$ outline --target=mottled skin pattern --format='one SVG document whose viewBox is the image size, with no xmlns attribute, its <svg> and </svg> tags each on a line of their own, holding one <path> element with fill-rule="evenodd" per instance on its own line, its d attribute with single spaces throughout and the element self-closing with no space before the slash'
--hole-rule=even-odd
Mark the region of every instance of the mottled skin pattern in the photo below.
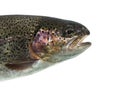
<svg viewBox="0 0 120 90">
<path fill-rule="evenodd" d="M 1 16 L 0 19 L 0 41 L 1 39 L 0 44 L 0 61 L 4 61 L 15 60 L 17 59 L 18 61 L 20 58 L 29 57 L 28 54 L 28 43 L 29 43 L 32 38 L 33 40 L 34 31 L 39 28 L 40 18 L 41 17 L 35 17 L 29 16 L 31 17 L 25 16 Z"/>
<path fill-rule="evenodd" d="M 33 55 L 32 57 L 31 55 L 30 48 L 32 48 L 31 50 L 33 50 L 35 52 L 34 48 L 38 48 L 38 47 L 34 45 L 32 46 L 32 44 L 35 39 L 36 34 L 42 30 L 46 33 L 48 32 L 52 34 L 52 33 L 56 34 L 54 36 L 61 39 L 62 37 L 62 40 L 61 40 L 59 44 L 56 45 L 57 41 L 53 41 L 54 43 L 56 43 L 52 46 L 51 45 L 49 49 L 53 49 L 51 48 L 54 47 L 60 47 L 61 42 L 63 44 L 62 41 L 64 39 L 66 46 L 68 42 L 67 41 L 68 38 L 73 38 L 74 36 L 78 36 L 82 37 L 90 34 L 86 27 L 76 22 L 65 20 L 54 18 L 47 17 L 41 16 L 36 16 L 18 15 L 8 15 L 6 16 L 0 16 L 0 65 L 5 65 L 11 63 L 18 63 L 18 64 L 25 61 L 31 61 L 31 62 L 38 59 Z M 36 54 L 40 57 L 41 60 L 42 59 L 41 56 L 38 55 L 40 54 Z M 51 55 L 53 54 L 53 51 L 52 53 L 48 53 Z M 43 52 L 46 54 L 49 52 Z M 51 42 L 49 43 L 50 45 L 51 43 Z M 74 42 L 73 46 L 75 44 Z M 88 43 L 89 45 L 91 44 L 89 43 Z M 31 45 L 31 47 L 28 46 Z M 47 48 L 47 46 L 44 47 Z M 16 65 L 15 68 L 17 68 Z M 51 39 L 53 40 L 53 38 Z M 63 46 L 65 46 L 64 44 Z"/>
</svg>

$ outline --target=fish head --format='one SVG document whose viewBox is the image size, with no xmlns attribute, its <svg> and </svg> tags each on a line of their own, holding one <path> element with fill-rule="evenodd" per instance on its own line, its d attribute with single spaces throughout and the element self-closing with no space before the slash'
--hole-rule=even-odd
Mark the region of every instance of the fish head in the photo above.
<svg viewBox="0 0 120 90">
<path fill-rule="evenodd" d="M 55 63 L 58 62 L 60 62 L 78 55 L 87 49 L 91 44 L 90 42 L 82 42 L 90 33 L 86 27 L 79 23 L 67 20 L 58 19 L 54 18 L 46 18 L 42 20 L 42 23 L 40 28 L 36 33 L 34 39 L 32 43 L 32 48 L 35 54 L 36 54 L 43 60 Z"/>
</svg>

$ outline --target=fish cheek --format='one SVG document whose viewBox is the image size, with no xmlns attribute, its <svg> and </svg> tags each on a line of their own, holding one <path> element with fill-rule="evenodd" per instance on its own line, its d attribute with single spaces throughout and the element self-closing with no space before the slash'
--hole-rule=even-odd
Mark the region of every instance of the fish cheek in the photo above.
<svg viewBox="0 0 120 90">
<path fill-rule="evenodd" d="M 31 55 L 33 59 L 37 59 L 37 58 L 41 60 L 48 61 L 49 61 L 50 58 L 55 54 L 60 52 L 61 48 L 58 46 L 54 46 L 56 45 L 52 46 L 54 45 L 47 45 L 38 47 L 36 48 L 40 48 L 36 51 L 34 49 L 31 53 Z"/>
</svg>

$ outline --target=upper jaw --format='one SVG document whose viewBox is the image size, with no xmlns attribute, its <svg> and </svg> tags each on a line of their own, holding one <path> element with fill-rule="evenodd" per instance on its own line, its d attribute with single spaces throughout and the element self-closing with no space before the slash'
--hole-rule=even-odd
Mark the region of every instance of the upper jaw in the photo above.
<svg viewBox="0 0 120 90">
<path fill-rule="evenodd" d="M 83 40 L 89 35 L 84 35 L 80 36 L 76 36 L 74 37 L 68 42 L 67 47 L 69 49 L 75 49 L 80 47 L 84 47 L 82 46 L 87 47 L 91 46 L 91 43 L 89 42 L 83 42 Z"/>
</svg>

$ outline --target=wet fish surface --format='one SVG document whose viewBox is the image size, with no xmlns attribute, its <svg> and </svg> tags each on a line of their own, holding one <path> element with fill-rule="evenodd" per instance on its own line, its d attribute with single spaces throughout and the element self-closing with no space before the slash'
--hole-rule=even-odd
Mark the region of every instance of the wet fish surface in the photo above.
<svg viewBox="0 0 120 90">
<path fill-rule="evenodd" d="M 61 19 L 51 17 L 41 16 L 20 15 L 6 15 L 4 16 L 0 16 L 0 79 L 4 79 L 11 78 L 24 75 L 28 75 L 29 74 L 43 69 L 55 64 L 66 60 L 76 56 L 78 55 L 87 49 L 91 44 L 90 42 L 82 42 L 90 33 L 88 29 L 83 25 L 77 22 Z"/>
</svg>

